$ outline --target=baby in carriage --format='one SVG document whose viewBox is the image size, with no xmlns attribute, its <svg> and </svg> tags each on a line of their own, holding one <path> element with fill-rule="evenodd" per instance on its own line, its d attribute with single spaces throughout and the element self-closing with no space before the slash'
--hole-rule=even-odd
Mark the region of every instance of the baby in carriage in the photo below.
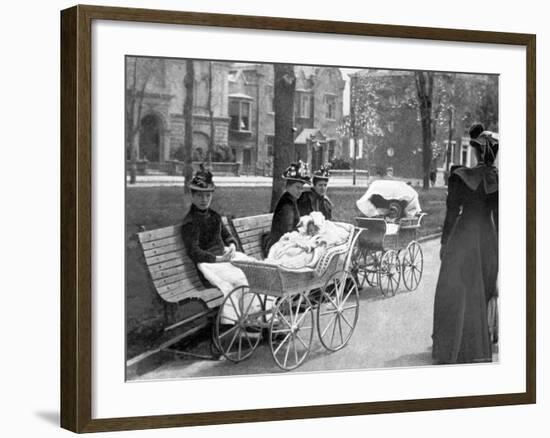
<svg viewBox="0 0 550 438">
<path fill-rule="evenodd" d="M 358 209 L 362 216 L 384 218 L 388 224 L 387 233 L 397 232 L 398 228 L 397 224 L 401 218 L 409 217 L 413 217 L 420 213 L 421 209 L 418 197 L 418 193 L 409 185 L 403 181 L 389 180 L 376 180 L 370 184 L 366 192 L 356 203 Z"/>
<path fill-rule="evenodd" d="M 349 235 L 349 230 L 336 223 L 326 220 L 322 213 L 313 211 L 310 215 L 302 216 L 298 224 L 297 231 L 290 232 L 283 235 L 280 240 L 273 245 L 270 250 L 266 261 L 272 262 L 288 269 L 314 268 L 320 258 L 328 248 L 339 245 L 345 242 Z"/>
</svg>

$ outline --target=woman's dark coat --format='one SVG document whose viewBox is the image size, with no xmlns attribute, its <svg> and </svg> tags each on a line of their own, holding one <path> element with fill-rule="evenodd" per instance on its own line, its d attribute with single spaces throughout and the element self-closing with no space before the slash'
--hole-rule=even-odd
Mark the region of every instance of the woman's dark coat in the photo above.
<svg viewBox="0 0 550 438">
<path fill-rule="evenodd" d="M 297 205 L 296 199 L 289 193 L 285 191 L 280 198 L 274 210 L 271 229 L 268 239 L 266 243 L 265 250 L 268 251 L 270 247 L 280 239 L 284 234 L 295 230 L 300 218 L 300 214 Z"/>
<path fill-rule="evenodd" d="M 216 263 L 216 256 L 221 256 L 224 252 L 224 247 L 232 243 L 237 244 L 235 240 L 223 224 L 220 215 L 215 211 L 211 209 L 201 210 L 193 204 L 183 221 L 182 228 L 182 237 L 186 251 L 191 260 L 196 264 L 201 263 Z M 199 275 L 203 283 L 207 283 L 199 269 Z"/>
<path fill-rule="evenodd" d="M 492 347 L 489 334 L 487 315 L 487 306 L 489 299 L 497 294 L 498 257 L 498 174 L 494 167 L 481 165 L 471 169 L 463 167 L 453 170 L 449 179 L 446 216 L 441 241 L 443 246 L 441 266 L 435 296 L 433 330 L 433 358 L 440 363 L 466 363 L 490 361 L 492 357 Z"/>
</svg>

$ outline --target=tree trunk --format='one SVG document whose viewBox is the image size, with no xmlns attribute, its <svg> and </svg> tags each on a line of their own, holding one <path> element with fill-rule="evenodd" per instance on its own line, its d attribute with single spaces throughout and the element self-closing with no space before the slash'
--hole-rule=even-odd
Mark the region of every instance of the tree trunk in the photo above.
<svg viewBox="0 0 550 438">
<path fill-rule="evenodd" d="M 207 161 L 210 168 L 212 162 L 212 158 L 214 151 L 215 130 L 212 104 L 213 84 L 212 61 L 209 61 L 209 68 L 208 81 L 209 87 L 208 102 L 207 104 L 209 113 L 210 129 L 210 136 L 207 154 Z"/>
<path fill-rule="evenodd" d="M 185 132 L 184 137 L 184 166 L 185 188 L 185 193 L 189 193 L 189 185 L 193 176 L 192 161 L 193 139 L 193 105 L 195 76 L 194 71 L 194 64 L 192 60 L 186 60 L 186 72 L 184 80 L 185 96 L 183 112 L 184 120 L 184 128 Z"/>
<path fill-rule="evenodd" d="M 432 160 L 432 133 L 433 135 L 432 107 L 434 72 L 429 72 L 415 71 L 415 79 L 419 106 L 421 118 L 422 135 L 423 165 L 423 190 L 429 189 L 430 181 L 429 177 Z"/>
<path fill-rule="evenodd" d="M 284 171 L 294 159 L 294 135 L 293 126 L 294 104 L 295 81 L 294 66 L 289 64 L 274 64 L 274 101 L 275 123 L 274 153 L 273 162 L 273 179 L 271 205 L 270 211 L 273 211 L 278 201 L 284 190 L 284 182 L 282 175 Z"/>
<path fill-rule="evenodd" d="M 135 109 L 136 101 L 137 67 L 137 58 L 134 58 L 133 72 L 132 77 L 132 87 L 130 91 L 129 103 L 127 100 L 126 119 L 126 137 L 127 147 L 130 151 L 130 184 L 136 184 L 137 164 L 136 162 L 137 158 L 137 152 L 135 142 L 134 140 L 135 136 L 134 132 L 135 128 Z"/>
</svg>

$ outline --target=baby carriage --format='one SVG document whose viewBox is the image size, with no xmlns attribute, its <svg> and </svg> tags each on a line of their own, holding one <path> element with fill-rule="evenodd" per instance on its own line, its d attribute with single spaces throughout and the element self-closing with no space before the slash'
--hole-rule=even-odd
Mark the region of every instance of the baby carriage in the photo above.
<svg viewBox="0 0 550 438">
<path fill-rule="evenodd" d="M 249 285 L 236 288 L 225 297 L 222 308 L 227 305 L 232 307 L 235 316 L 230 325 L 222 323 L 224 318 L 220 311 L 216 320 L 214 338 L 217 349 L 230 361 L 239 362 L 251 356 L 263 337 L 267 337 L 272 357 L 277 365 L 284 370 L 292 370 L 304 362 L 310 352 L 315 325 L 322 345 L 329 351 L 336 351 L 344 347 L 350 340 L 356 325 L 359 313 L 358 285 L 350 269 L 352 252 L 358 235 L 354 225 L 345 224 L 350 231 L 349 236 L 344 244 L 328 249 L 315 268 L 304 268 L 297 270 L 286 269 L 272 262 L 260 261 L 236 261 L 232 263 L 244 271 Z"/>
<path fill-rule="evenodd" d="M 417 231 L 425 214 L 421 212 L 416 191 L 402 181 L 383 180 L 372 183 L 367 192 L 357 203 L 358 208 L 367 215 L 371 215 L 376 217 L 356 217 L 356 225 L 362 229 L 352 254 L 352 268 L 360 288 L 364 287 L 365 283 L 373 287 L 379 287 L 382 293 L 386 297 L 395 295 L 402 280 L 406 289 L 411 291 L 417 288 L 421 280 L 423 272 L 423 257 L 422 248 L 417 240 Z"/>
</svg>

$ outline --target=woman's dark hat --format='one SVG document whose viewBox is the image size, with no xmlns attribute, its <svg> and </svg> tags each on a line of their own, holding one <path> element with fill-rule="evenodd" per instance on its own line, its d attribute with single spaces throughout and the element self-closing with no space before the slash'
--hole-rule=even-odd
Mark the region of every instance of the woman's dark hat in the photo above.
<svg viewBox="0 0 550 438">
<path fill-rule="evenodd" d="M 211 172 L 205 168 L 204 164 L 200 164 L 200 168 L 195 174 L 189 186 L 191 190 L 195 191 L 210 192 L 215 191 L 215 186 L 213 182 L 213 176 Z"/>
<path fill-rule="evenodd" d="M 326 165 L 321 166 L 318 170 L 313 173 L 313 183 L 315 184 L 316 181 L 328 181 L 330 177 L 330 172 L 331 164 L 329 163 L 324 164 Z"/>
<path fill-rule="evenodd" d="M 296 163 L 291 163 L 289 167 L 284 171 L 282 176 L 285 180 L 289 181 L 293 181 L 305 183 L 309 183 L 310 177 L 307 163 L 305 163 L 300 160 Z"/>
</svg>

